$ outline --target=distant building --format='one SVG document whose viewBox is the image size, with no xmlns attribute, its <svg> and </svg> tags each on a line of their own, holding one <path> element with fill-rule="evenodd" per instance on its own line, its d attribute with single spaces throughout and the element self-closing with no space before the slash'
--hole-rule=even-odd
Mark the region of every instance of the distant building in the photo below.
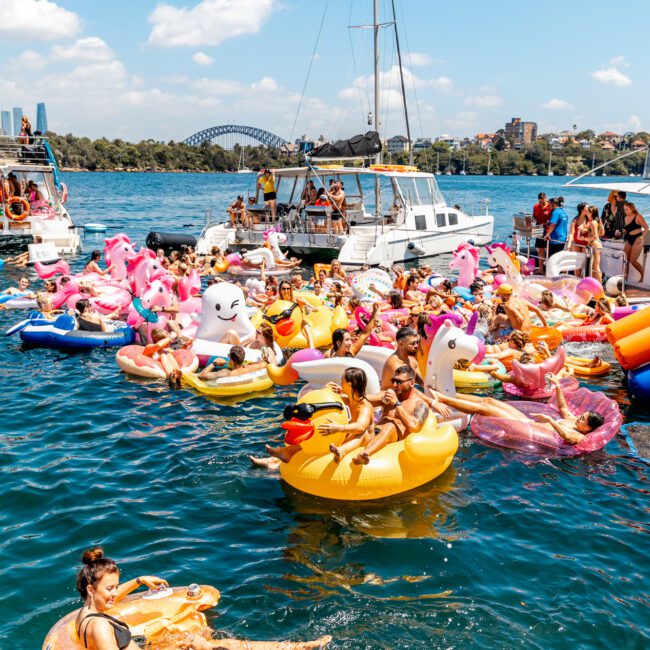
<svg viewBox="0 0 650 650">
<path fill-rule="evenodd" d="M 623 136 L 619 134 L 610 131 L 606 131 L 598 135 L 596 139 L 607 142 L 611 144 L 615 147 L 620 144 L 623 139 Z"/>
<path fill-rule="evenodd" d="M 607 141 L 602 141 L 604 142 L 598 142 L 597 145 L 601 147 L 601 149 L 609 151 L 615 150 L 616 146 Z"/>
<path fill-rule="evenodd" d="M 19 136 L 21 131 L 21 125 L 23 113 L 23 109 L 19 107 L 13 107 L 13 136 Z"/>
<path fill-rule="evenodd" d="M 444 134 L 435 138 L 435 142 L 443 142 L 449 145 L 449 146 L 453 151 L 460 149 L 460 139 L 457 137 L 451 136 L 447 134 Z"/>
<path fill-rule="evenodd" d="M 405 152 L 408 152 L 409 148 L 409 140 L 404 136 L 400 135 L 396 135 L 386 140 L 386 149 L 389 153 L 393 154 Z"/>
<path fill-rule="evenodd" d="M 515 149 L 519 149 L 523 146 L 529 145 L 535 142 L 537 138 L 537 122 L 527 122 L 515 117 L 510 122 L 505 124 L 505 136 L 507 140 L 511 141 Z"/>
<path fill-rule="evenodd" d="M 48 130 L 48 124 L 47 119 L 46 106 L 44 102 L 42 102 L 37 104 L 36 130 L 44 135 Z"/>
<path fill-rule="evenodd" d="M 430 149 L 432 146 L 432 142 L 431 138 L 417 138 L 414 143 L 413 147 L 415 151 L 420 151 Z"/>
<path fill-rule="evenodd" d="M 493 133 L 478 133 L 475 137 L 474 142 L 482 148 L 486 150 L 491 149 L 492 143 L 496 135 Z"/>
<path fill-rule="evenodd" d="M 7 110 L 1 110 L 1 127 L 3 135 L 7 135 L 12 136 L 12 125 L 11 112 Z"/>
</svg>

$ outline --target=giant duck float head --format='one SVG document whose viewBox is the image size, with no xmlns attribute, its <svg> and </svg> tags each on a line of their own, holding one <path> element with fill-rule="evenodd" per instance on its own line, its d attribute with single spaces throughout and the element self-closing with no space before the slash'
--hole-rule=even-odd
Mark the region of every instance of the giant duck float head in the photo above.
<svg viewBox="0 0 650 650">
<path fill-rule="evenodd" d="M 265 321 L 271 325 L 273 329 L 275 339 L 281 348 L 291 347 L 291 342 L 301 331 L 303 319 L 303 314 L 299 305 L 290 301 L 276 300 L 266 310 L 264 316 Z"/>
<path fill-rule="evenodd" d="M 195 338 L 213 341 L 221 341 L 227 332 L 234 330 L 242 339 L 254 334 L 255 330 L 248 315 L 244 294 L 240 287 L 232 283 L 222 282 L 210 286 L 204 293 L 202 297 L 202 304 L 201 321 Z"/>
<path fill-rule="evenodd" d="M 320 455 L 328 453 L 330 444 L 340 445 L 347 435 L 343 432 L 339 432 L 325 436 L 319 430 L 320 426 L 327 423 L 346 424 L 350 421 L 348 415 L 340 396 L 327 388 L 310 391 L 299 398 L 296 404 L 287 405 L 284 410 L 284 421 L 281 426 L 286 432 L 284 442 L 288 445 L 300 444 L 303 451 L 309 455 Z"/>
</svg>

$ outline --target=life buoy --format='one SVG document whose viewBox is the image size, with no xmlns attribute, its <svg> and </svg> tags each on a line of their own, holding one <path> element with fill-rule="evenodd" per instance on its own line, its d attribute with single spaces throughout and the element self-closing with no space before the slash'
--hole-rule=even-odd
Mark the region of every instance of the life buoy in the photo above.
<svg viewBox="0 0 650 650">
<path fill-rule="evenodd" d="M 29 216 L 30 210 L 30 205 L 26 198 L 20 197 L 12 197 L 5 201 L 5 215 L 10 219 L 17 222 L 20 222 L 24 220 Z M 12 206 L 18 203 L 22 204 L 22 213 L 17 214 L 12 211 Z"/>
<path fill-rule="evenodd" d="M 63 204 L 67 203 L 68 195 L 68 190 L 67 185 L 63 182 L 61 182 L 61 203 Z"/>
<path fill-rule="evenodd" d="M 10 196 L 10 186 L 8 180 L 5 179 L 2 185 L 2 195 L 5 200 L 9 198 Z"/>
</svg>

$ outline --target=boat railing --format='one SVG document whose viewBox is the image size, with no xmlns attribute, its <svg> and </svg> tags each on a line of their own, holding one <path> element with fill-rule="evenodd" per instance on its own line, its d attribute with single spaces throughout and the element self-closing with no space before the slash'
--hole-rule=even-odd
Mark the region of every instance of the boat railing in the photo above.
<svg viewBox="0 0 650 650">
<path fill-rule="evenodd" d="M 449 192 L 451 193 L 445 193 L 447 197 L 447 202 L 450 207 L 456 207 L 469 216 L 489 216 L 489 210 L 490 198 L 484 198 L 478 199 L 465 193 Z"/>
<path fill-rule="evenodd" d="M 26 165 L 51 166 L 55 164 L 46 138 L 40 136 L 29 138 L 0 135 L 0 165 Z"/>
</svg>

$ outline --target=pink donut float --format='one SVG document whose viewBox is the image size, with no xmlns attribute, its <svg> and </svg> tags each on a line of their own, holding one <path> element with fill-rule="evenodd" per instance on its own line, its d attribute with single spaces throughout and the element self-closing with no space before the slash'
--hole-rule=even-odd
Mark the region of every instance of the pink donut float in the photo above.
<svg viewBox="0 0 650 650">
<path fill-rule="evenodd" d="M 593 392 L 585 388 L 580 388 L 566 395 L 567 405 L 573 414 L 577 415 L 587 411 L 596 411 L 604 417 L 604 424 L 588 434 L 576 445 L 572 445 L 563 440 L 557 433 L 542 426 L 538 423 L 482 416 L 475 416 L 471 423 L 472 432 L 481 439 L 494 445 L 529 454 L 545 456 L 572 456 L 584 453 L 589 453 L 603 448 L 619 431 L 622 423 L 622 418 L 618 405 L 604 394 L 600 392 Z M 556 419 L 561 418 L 554 396 L 547 405 L 528 401 L 509 402 L 530 419 L 534 413 L 544 413 Z"/>
<path fill-rule="evenodd" d="M 121 370 L 128 374 L 149 378 L 161 379 L 165 379 L 166 375 L 161 363 L 151 357 L 144 354 L 144 347 L 139 345 L 127 345 L 119 350 L 116 355 L 116 361 Z M 197 355 L 189 349 L 180 349 L 171 351 L 182 372 L 195 372 L 199 365 L 199 361 Z"/>
</svg>

